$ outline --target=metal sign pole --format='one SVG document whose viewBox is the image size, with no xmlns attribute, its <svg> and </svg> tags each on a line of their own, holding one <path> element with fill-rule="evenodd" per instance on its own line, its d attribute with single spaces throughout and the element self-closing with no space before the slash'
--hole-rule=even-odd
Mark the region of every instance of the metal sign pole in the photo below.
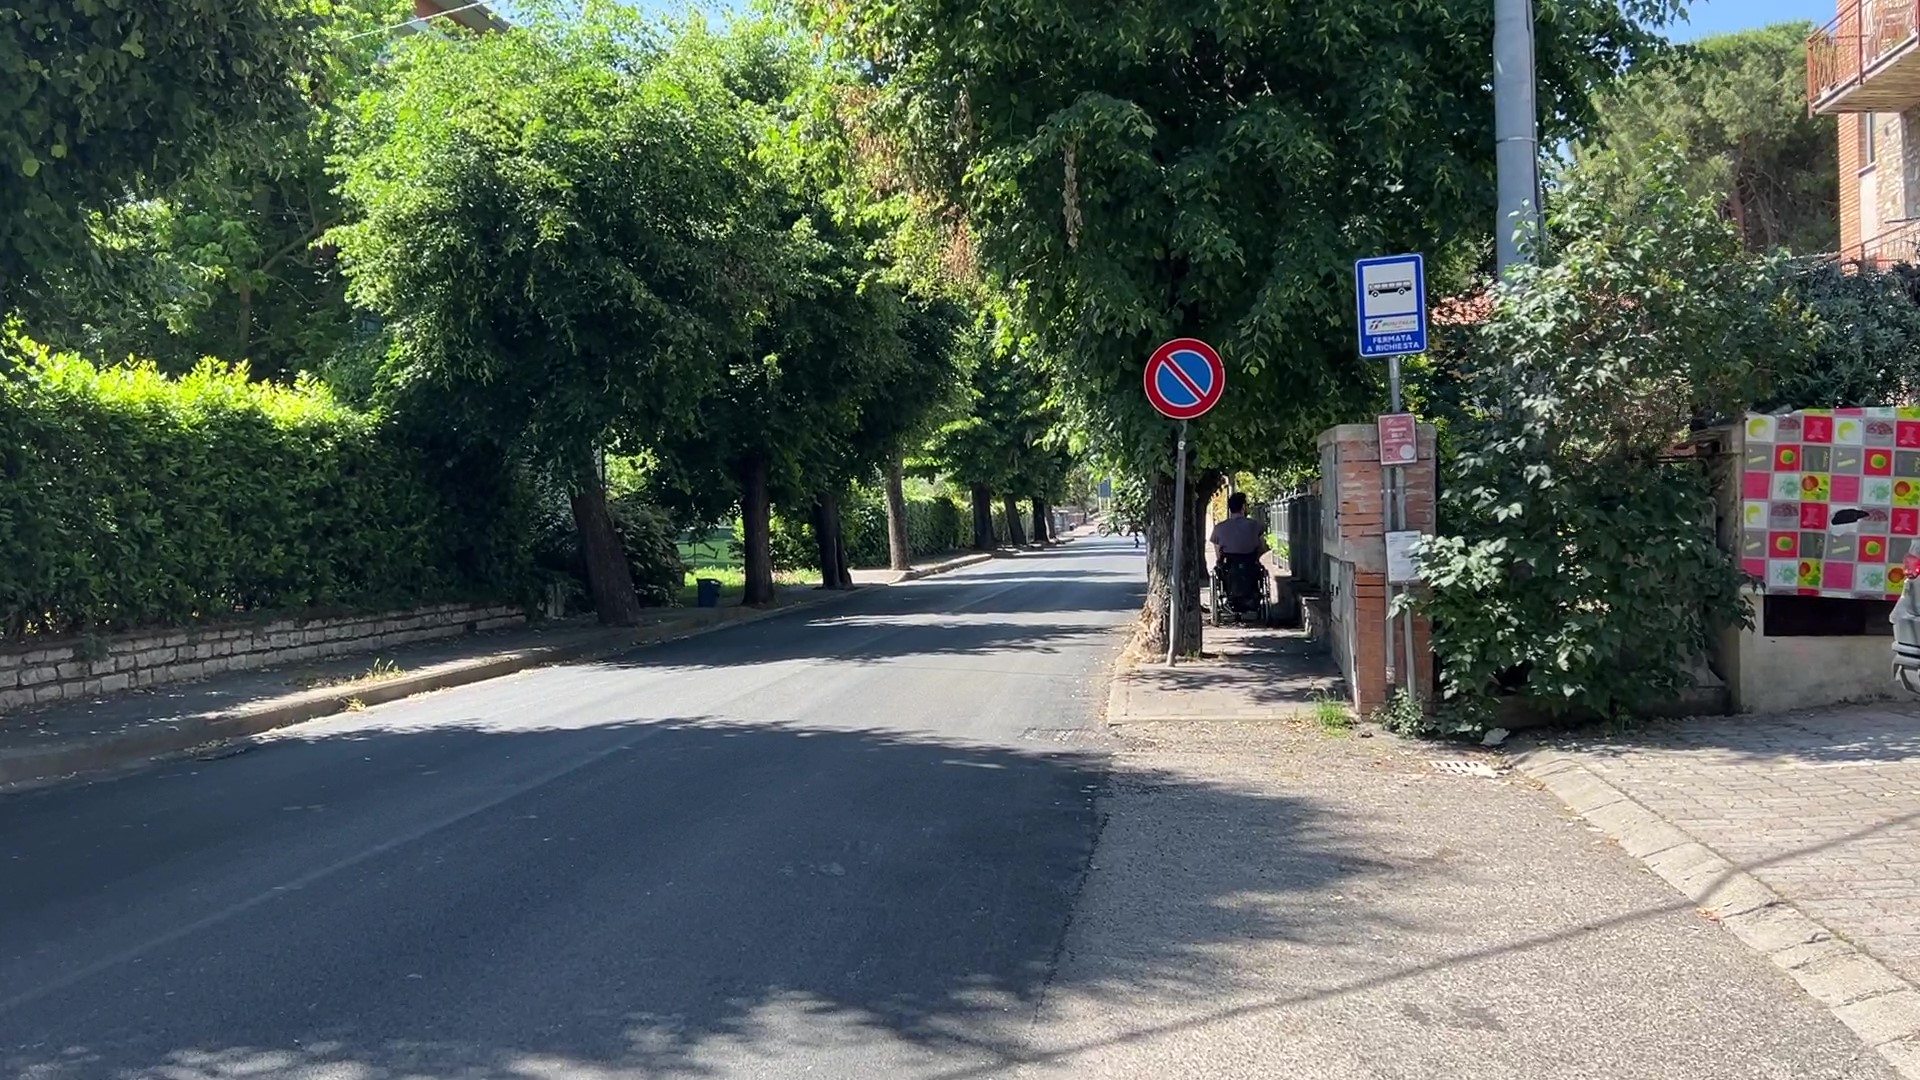
<svg viewBox="0 0 1920 1080">
<path fill-rule="evenodd" d="M 1405 683 L 1409 696 L 1417 699 L 1417 663 L 1414 651 L 1414 620 L 1410 614 L 1400 619 L 1402 636 Z M 1396 465 L 1394 469 L 1396 476 L 1396 526 L 1400 531 L 1409 529 L 1407 502 L 1407 481 L 1404 467 Z M 1400 392 L 1400 371 L 1399 356 L 1390 361 L 1390 375 L 1393 411 L 1398 413 L 1404 410 Z M 1402 585 L 1399 591 L 1401 596 L 1407 595 L 1411 585 Z M 1415 431 L 1415 442 L 1417 447 L 1417 425 Z"/>
<path fill-rule="evenodd" d="M 1394 550 L 1395 533 L 1407 533 L 1407 481 L 1403 467 L 1417 461 L 1417 422 L 1412 424 L 1412 444 L 1407 443 L 1410 418 L 1402 412 L 1400 357 L 1426 352 L 1428 344 L 1428 314 L 1423 255 L 1411 254 L 1357 260 L 1354 266 L 1360 353 L 1363 358 L 1387 359 L 1395 449 L 1389 454 L 1387 417 L 1381 417 L 1380 432 L 1383 497 L 1382 515 L 1389 554 Z M 1403 596 L 1411 584 L 1395 585 L 1394 561 L 1390 554 L 1384 571 L 1387 613 L 1383 619 L 1386 651 L 1384 668 L 1389 688 L 1396 684 L 1396 668 L 1404 669 L 1409 692 L 1417 685 L 1417 665 L 1414 658 L 1412 617 L 1401 618 L 1402 634 L 1395 634 L 1392 607 L 1397 591 Z M 1400 660 L 1396 665 L 1396 639 L 1406 642 Z"/>
<path fill-rule="evenodd" d="M 1383 495 L 1383 534 L 1389 534 L 1403 527 L 1404 505 L 1400 497 L 1400 473 L 1397 466 L 1389 463 L 1382 447 L 1381 459 L 1384 488 Z M 1385 684 L 1390 689 L 1397 683 L 1397 667 L 1395 649 L 1395 619 L 1392 613 L 1395 589 L 1389 575 L 1383 589 L 1385 608 L 1384 630 L 1385 636 Z M 1400 358 L 1396 355 L 1388 357 L 1388 366 L 1390 397 L 1390 412 L 1401 412 Z M 1396 508 L 1400 516 L 1396 518 Z"/>
<path fill-rule="evenodd" d="M 1182 614 L 1182 594 L 1185 521 L 1184 508 L 1187 448 L 1187 423 L 1182 420 L 1178 436 L 1173 518 L 1172 559 L 1170 570 L 1170 597 L 1167 621 L 1167 664 L 1172 667 L 1176 662 L 1178 621 Z"/>
<path fill-rule="evenodd" d="M 1394 685 L 1396 672 L 1403 674 L 1406 692 L 1417 701 L 1417 664 L 1414 651 L 1414 627 L 1411 615 L 1400 618 L 1401 663 L 1394 663 L 1394 617 L 1391 612 L 1396 593 L 1404 596 L 1412 586 L 1400 585 L 1397 590 L 1390 580 L 1385 591 L 1389 605 L 1387 618 L 1388 686 Z M 1388 485 L 1393 498 L 1386 510 L 1387 532 L 1408 530 L 1407 486 L 1403 465 L 1386 465 L 1383 452 L 1383 464 L 1391 478 Z M 1400 357 L 1389 357 L 1389 374 L 1392 411 L 1397 414 L 1403 411 L 1400 383 Z"/>
</svg>

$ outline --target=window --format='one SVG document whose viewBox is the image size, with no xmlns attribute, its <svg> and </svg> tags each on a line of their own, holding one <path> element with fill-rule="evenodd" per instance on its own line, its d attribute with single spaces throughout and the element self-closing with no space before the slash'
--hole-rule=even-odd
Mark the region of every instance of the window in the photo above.
<svg viewBox="0 0 1920 1080">
<path fill-rule="evenodd" d="M 1763 596 L 1760 626 L 1761 632 L 1770 637 L 1817 637 L 1836 636 L 1859 637 L 1892 637 L 1891 617 L 1894 601 L 1794 596 L 1768 594 Z"/>
<path fill-rule="evenodd" d="M 1862 170 L 1875 166 L 1877 156 L 1877 113 L 1866 113 L 1861 119 L 1860 150 L 1860 161 Z"/>
</svg>

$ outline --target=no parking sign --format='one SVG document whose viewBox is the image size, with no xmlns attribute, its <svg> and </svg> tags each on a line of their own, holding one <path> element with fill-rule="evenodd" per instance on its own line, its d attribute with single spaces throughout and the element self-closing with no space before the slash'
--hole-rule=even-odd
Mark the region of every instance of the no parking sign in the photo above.
<svg viewBox="0 0 1920 1080">
<path fill-rule="evenodd" d="M 1192 338 L 1178 338 L 1163 344 L 1152 355 L 1145 371 L 1145 389 L 1148 400 L 1158 411 L 1172 419 L 1187 421 L 1201 416 L 1217 404 L 1223 394 L 1225 383 L 1224 367 L 1218 353 L 1208 343 Z"/>
</svg>

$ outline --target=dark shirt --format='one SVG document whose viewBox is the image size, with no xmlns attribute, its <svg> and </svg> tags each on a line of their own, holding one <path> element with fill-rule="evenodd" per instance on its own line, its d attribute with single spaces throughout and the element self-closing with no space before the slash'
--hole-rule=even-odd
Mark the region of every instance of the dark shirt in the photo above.
<svg viewBox="0 0 1920 1080">
<path fill-rule="evenodd" d="M 1260 523 L 1244 515 L 1233 515 L 1215 525 L 1211 535 L 1211 542 L 1221 555 L 1258 555 L 1266 549 L 1264 530 Z"/>
</svg>

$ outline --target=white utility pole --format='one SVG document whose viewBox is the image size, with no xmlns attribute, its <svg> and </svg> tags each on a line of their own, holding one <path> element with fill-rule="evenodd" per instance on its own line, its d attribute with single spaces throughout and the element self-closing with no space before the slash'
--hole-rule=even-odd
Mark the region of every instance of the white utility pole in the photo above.
<svg viewBox="0 0 1920 1080">
<path fill-rule="evenodd" d="M 1498 199 L 1496 231 L 1498 274 L 1504 278 L 1510 268 L 1525 257 L 1515 234 L 1522 233 L 1530 240 L 1539 234 L 1538 181 L 1538 144 L 1535 81 L 1533 0 L 1495 0 L 1494 57 L 1495 128 Z"/>
</svg>

